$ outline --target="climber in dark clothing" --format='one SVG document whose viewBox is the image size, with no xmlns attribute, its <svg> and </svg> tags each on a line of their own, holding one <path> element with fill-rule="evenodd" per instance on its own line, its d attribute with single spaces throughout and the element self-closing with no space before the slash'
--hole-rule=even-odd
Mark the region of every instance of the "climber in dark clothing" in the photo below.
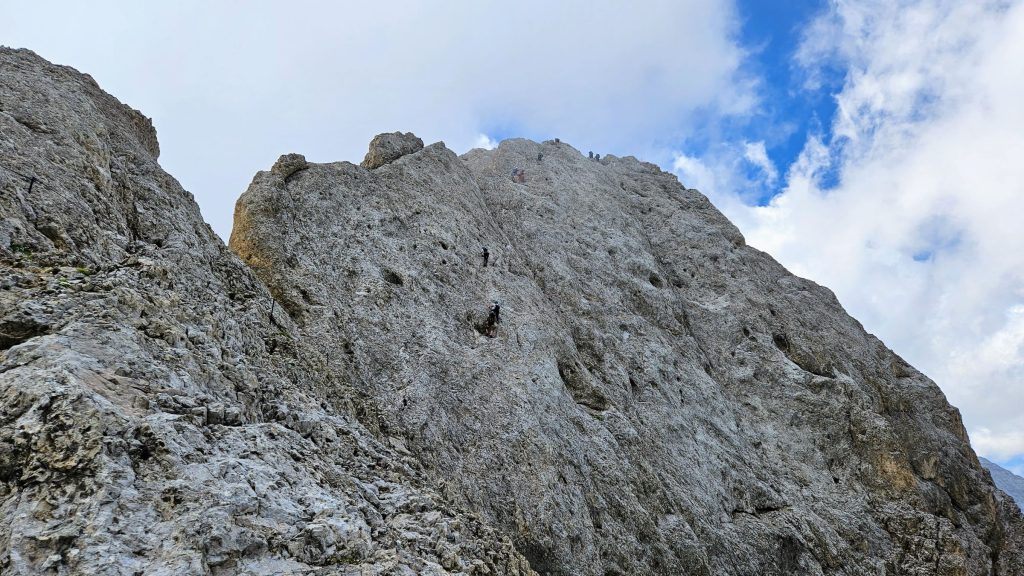
<svg viewBox="0 0 1024 576">
<path fill-rule="evenodd" d="M 497 324 L 500 323 L 500 305 L 495 301 L 489 313 L 488 318 L 488 325 L 495 328 Z"/>
<path fill-rule="evenodd" d="M 489 259 L 489 252 L 487 247 L 483 247 L 482 255 L 483 261 L 483 267 L 487 267 Z"/>
</svg>

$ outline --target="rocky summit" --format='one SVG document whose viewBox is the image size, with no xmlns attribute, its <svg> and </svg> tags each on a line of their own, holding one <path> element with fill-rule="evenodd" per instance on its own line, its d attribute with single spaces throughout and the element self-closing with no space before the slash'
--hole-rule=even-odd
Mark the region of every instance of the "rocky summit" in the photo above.
<svg viewBox="0 0 1024 576">
<path fill-rule="evenodd" d="M 1024 518 L 978 462 L 957 412 L 934 384 L 848 316 L 829 290 L 791 274 L 754 247 L 707 200 L 652 164 L 606 154 L 594 161 L 562 141 L 512 140 L 460 156 L 438 143 L 426 146 L 411 133 L 375 137 L 363 162 L 313 163 L 289 153 L 256 177 L 238 201 L 229 247 L 206 226 L 191 195 L 159 167 L 156 134 L 148 118 L 103 92 L 91 78 L 20 49 L 0 53 L 0 574 L 626 575 L 631 574 L 1024 575 Z"/>
</svg>

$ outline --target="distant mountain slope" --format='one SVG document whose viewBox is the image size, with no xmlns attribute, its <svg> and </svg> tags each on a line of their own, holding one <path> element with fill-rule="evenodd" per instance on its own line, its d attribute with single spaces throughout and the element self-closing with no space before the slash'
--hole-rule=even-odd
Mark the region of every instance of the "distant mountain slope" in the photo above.
<svg viewBox="0 0 1024 576">
<path fill-rule="evenodd" d="M 1024 509 L 1024 477 L 1019 476 L 984 458 L 979 458 L 981 463 L 990 473 L 996 486 L 1011 496 L 1022 509 Z"/>
</svg>

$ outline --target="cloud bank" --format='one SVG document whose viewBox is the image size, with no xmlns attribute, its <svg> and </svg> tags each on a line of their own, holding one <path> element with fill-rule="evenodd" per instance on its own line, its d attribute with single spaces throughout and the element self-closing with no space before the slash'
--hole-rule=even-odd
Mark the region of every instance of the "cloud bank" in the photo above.
<svg viewBox="0 0 1024 576">
<path fill-rule="evenodd" d="M 791 270 L 832 288 L 849 311 L 905 358 L 937 381 L 962 414 L 976 450 L 1001 462 L 1024 453 L 1024 133 L 1024 4 L 1007 2 L 907 1 L 876 0 L 855 3 L 838 1 L 807 27 L 796 61 L 805 68 L 805 89 L 819 88 L 822 68 L 835 65 L 846 71 L 844 84 L 836 95 L 837 113 L 829 129 L 809 137 L 799 158 L 787 171 L 785 189 L 766 206 L 752 206 L 715 180 L 722 166 L 719 156 L 703 163 L 681 156 L 674 167 L 684 180 L 711 181 L 710 195 L 744 231 L 750 243 L 772 254 Z M 738 155 L 750 152 L 737 144 Z"/>
<path fill-rule="evenodd" d="M 594 151 L 638 153 L 690 129 L 695 114 L 743 114 L 753 103 L 751 88 L 738 73 L 743 54 L 734 37 L 738 23 L 731 4 L 708 0 L 659 0 L 639 6 L 608 1 L 442 2 L 395 1 L 388 4 L 315 2 L 172 2 L 168 3 L 80 2 L 3 2 L 0 42 L 29 47 L 50 59 L 91 73 L 106 90 L 154 117 L 163 149 L 162 164 L 195 194 L 208 221 L 225 238 L 230 230 L 233 203 L 257 170 L 268 168 L 281 153 L 301 152 L 314 161 L 361 160 L 370 139 L 379 132 L 410 129 L 429 142 L 442 140 L 458 152 L 508 136 L 554 137 Z"/>
</svg>

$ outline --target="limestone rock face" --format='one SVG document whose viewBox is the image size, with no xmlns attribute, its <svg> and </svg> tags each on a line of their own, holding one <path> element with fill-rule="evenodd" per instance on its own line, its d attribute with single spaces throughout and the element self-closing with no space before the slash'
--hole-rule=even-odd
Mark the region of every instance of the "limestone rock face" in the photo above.
<svg viewBox="0 0 1024 576">
<path fill-rule="evenodd" d="M 538 572 L 553 574 L 1021 574 L 1021 517 L 999 498 L 970 448 L 959 416 L 936 386 L 850 319 L 829 290 L 790 274 L 768 256 L 745 245 L 742 235 L 701 195 L 649 163 L 611 156 L 592 161 L 564 143 L 509 140 L 493 151 L 475 150 L 460 158 L 439 143 L 372 171 L 345 162 L 312 165 L 285 184 L 261 172 L 238 202 L 232 245 L 258 271 L 311 346 L 378 408 L 370 427 L 400 438 L 445 492 L 510 538 Z M 502 319 L 495 334 L 483 329 L 492 300 L 501 303 Z M 485 268 L 480 255 L 485 246 L 492 257 Z"/>
<path fill-rule="evenodd" d="M 380 134 L 373 138 L 370 144 L 369 149 L 361 165 L 363 167 L 371 170 L 392 162 L 403 156 L 417 152 L 424 148 L 423 141 L 412 133 L 393 132 Z"/>
<path fill-rule="evenodd" d="M 103 92 L 89 78 L 24 51 L 0 50 L 0 557 L 0 574 L 310 574 L 373 575 L 878 574 L 1003 575 L 1024 573 L 1024 522 L 1018 509 L 994 487 L 969 446 L 957 412 L 935 386 L 847 316 L 829 290 L 791 275 L 768 256 L 745 245 L 741 234 L 700 194 L 648 163 L 608 155 L 594 162 L 564 143 L 513 140 L 459 157 L 439 143 L 425 147 L 412 135 L 377 137 L 365 164 L 315 164 L 290 154 L 257 176 L 237 204 L 229 250 L 213 235 L 189 194 L 158 166 L 155 134 L 147 119 Z M 502 305 L 496 331 L 486 325 L 492 300 Z"/>
<path fill-rule="evenodd" d="M 401 441 L 366 429 L 357 419 L 377 409 L 351 390 L 345 375 L 328 371 L 329 360 L 303 344 L 297 327 L 254 274 L 208 229 L 190 195 L 157 166 L 155 135 L 147 119 L 100 91 L 87 76 L 48 63 L 31 53 L 0 48 L 0 465 L 0 575 L 77 574 L 533 574 L 509 541 L 445 499 Z M 282 182 L 300 163 L 291 157 L 273 177 Z"/>
</svg>

